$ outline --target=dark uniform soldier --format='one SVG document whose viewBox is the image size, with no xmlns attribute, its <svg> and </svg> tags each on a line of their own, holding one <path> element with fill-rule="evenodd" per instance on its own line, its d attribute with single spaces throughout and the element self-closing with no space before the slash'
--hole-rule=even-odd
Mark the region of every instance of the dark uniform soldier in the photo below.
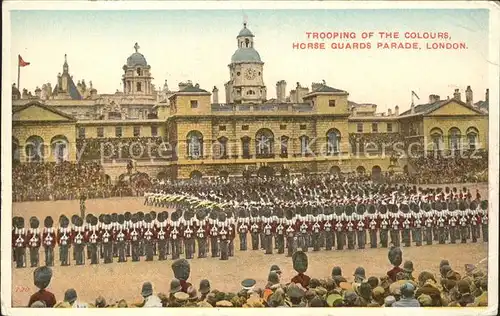
<svg viewBox="0 0 500 316">
<path fill-rule="evenodd" d="M 400 205 L 400 209 L 402 213 L 402 240 L 405 248 L 411 246 L 411 231 L 412 225 L 410 208 L 408 204 L 404 203 Z"/>
<path fill-rule="evenodd" d="M 53 227 L 53 220 L 51 216 L 47 216 L 44 220 L 44 230 L 42 240 L 44 246 L 45 256 L 45 266 L 54 266 L 54 248 L 56 244 L 56 232 Z"/>
<path fill-rule="evenodd" d="M 377 248 L 377 230 L 379 229 L 378 224 L 378 215 L 376 214 L 376 210 L 375 205 L 369 203 L 368 208 L 368 214 L 366 217 L 366 227 L 368 228 L 369 232 L 370 244 L 370 248 Z"/>
<path fill-rule="evenodd" d="M 301 208 L 300 209 L 300 218 L 298 222 L 298 242 L 299 246 L 303 252 L 308 252 L 309 244 L 309 235 L 310 231 L 309 230 L 310 228 L 307 219 L 308 216 L 307 209 L 303 207 Z M 312 226 L 311 224 L 311 228 L 312 230 Z"/>
<path fill-rule="evenodd" d="M 228 249 L 229 253 L 227 254 L 231 257 L 234 256 L 234 241 L 236 237 L 236 227 L 234 223 L 234 214 L 232 210 L 231 210 L 227 213 L 228 221 L 228 241 L 229 241 L 228 245 Z"/>
<path fill-rule="evenodd" d="M 220 260 L 228 260 L 229 256 L 228 243 L 229 243 L 228 239 L 227 222 L 226 214 L 224 212 L 220 212 L 218 218 L 221 225 L 218 235 L 220 240 Z"/>
<path fill-rule="evenodd" d="M 459 206 L 460 212 L 458 220 L 459 221 L 460 233 L 461 243 L 466 243 L 467 241 L 469 225 L 469 221 L 470 221 L 469 215 L 466 209 L 466 205 L 465 202 L 461 202 Z"/>
<path fill-rule="evenodd" d="M 448 226 L 450 237 L 450 243 L 455 244 L 456 242 L 456 237 L 458 222 L 457 213 L 456 215 L 457 210 L 457 206 L 455 201 L 451 201 L 448 205 L 448 216 L 447 221 L 448 219 Z"/>
<path fill-rule="evenodd" d="M 92 214 L 87 214 L 85 217 L 85 224 L 86 222 L 85 229 L 85 233 L 87 237 L 92 225 L 91 222 L 91 220 L 93 216 Z M 87 244 L 87 252 L 86 250 L 87 255 L 87 259 L 90 260 L 91 258 L 90 248 Z"/>
<path fill-rule="evenodd" d="M 393 204 L 388 204 L 389 211 L 390 217 L 390 232 L 391 242 L 395 247 L 399 247 L 400 245 L 400 230 L 402 225 L 401 220 L 399 216 L 399 211 L 397 205 Z"/>
<path fill-rule="evenodd" d="M 296 250 L 297 244 L 296 240 L 297 240 L 295 229 L 295 224 L 293 219 L 294 217 L 293 211 L 291 209 L 287 209 L 286 211 L 287 229 L 286 227 L 287 245 L 287 256 L 291 258 L 293 254 Z"/>
<path fill-rule="evenodd" d="M 446 203 L 437 201 L 435 205 L 437 213 L 437 219 L 438 235 L 438 240 L 439 244 L 445 244 L 446 237 L 446 233 L 445 228 L 448 225 L 447 220 L 445 212 L 443 210 L 447 208 L 447 204 L 446 207 L 442 207 L 444 206 L 442 205 Z"/>
<path fill-rule="evenodd" d="M 30 218 L 30 229 L 28 233 L 27 239 L 28 245 L 30 252 L 30 267 L 38 267 L 39 263 L 39 251 L 41 244 L 41 236 L 39 228 L 40 223 L 37 217 L 34 216 Z"/>
<path fill-rule="evenodd" d="M 16 264 L 16 268 L 25 268 L 26 256 L 27 234 L 24 225 L 24 217 L 16 217 L 15 228 L 13 241 L 14 253 Z"/>
<path fill-rule="evenodd" d="M 482 230 L 483 242 L 488 242 L 489 238 L 488 237 L 489 230 L 488 229 L 489 216 L 488 211 L 488 200 L 482 200 L 480 204 L 481 209 L 480 212 L 481 224 Z"/>
<path fill-rule="evenodd" d="M 366 231 L 365 222 L 366 224 L 365 217 L 366 205 L 364 204 L 358 204 L 356 208 L 357 218 L 357 234 L 358 248 L 361 249 L 365 249 L 366 239 Z"/>
<path fill-rule="evenodd" d="M 105 214 L 100 214 L 98 218 L 98 223 L 99 233 L 101 237 L 102 237 L 104 231 L 105 223 Z M 100 258 L 103 258 L 104 256 L 104 252 L 103 247 L 102 238 L 99 241 L 99 250 Z"/>
<path fill-rule="evenodd" d="M 170 233 L 171 246 L 172 252 L 172 260 L 174 260 L 179 259 L 180 255 L 180 240 L 181 234 L 179 221 L 180 215 L 180 213 L 176 211 L 171 214 L 172 226 Z"/>
<path fill-rule="evenodd" d="M 379 232 L 381 247 L 386 248 L 388 247 L 388 239 L 390 224 L 390 220 L 389 215 L 388 208 L 386 204 L 381 204 L 378 210 L 380 215 L 379 216 Z"/>
<path fill-rule="evenodd" d="M 196 236 L 198 244 L 198 258 L 206 258 L 206 252 L 207 248 L 206 246 L 207 238 L 205 222 L 206 213 L 202 210 L 198 210 L 196 214 L 196 218 L 198 219 L 198 224 L 196 227 Z"/>
<path fill-rule="evenodd" d="M 279 208 L 281 209 L 277 210 L 277 215 L 278 219 L 277 226 L 275 230 L 275 237 L 277 245 L 277 248 L 278 254 L 283 254 L 285 250 L 285 222 L 283 209 Z"/>
<path fill-rule="evenodd" d="M 85 234 L 83 224 L 83 219 L 79 217 L 75 220 L 75 227 L 72 238 L 75 250 L 75 257 L 76 265 L 84 265 L 85 263 Z"/>
<path fill-rule="evenodd" d="M 218 241 L 219 235 L 219 224 L 218 215 L 217 211 L 213 210 L 212 210 L 209 215 L 210 219 L 209 218 L 210 223 L 209 227 L 210 231 L 209 230 L 210 238 L 211 256 L 214 258 L 219 256 L 219 245 Z"/>
<path fill-rule="evenodd" d="M 144 232 L 143 234 L 145 250 L 146 261 L 153 261 L 154 253 L 154 251 L 155 231 L 153 226 L 151 214 L 147 213 L 149 214 L 145 214 L 144 218 L 145 224 L 143 228 L 144 228 Z"/>
<path fill-rule="evenodd" d="M 158 223 L 157 238 L 158 256 L 158 260 L 162 261 L 167 259 L 167 240 L 168 228 L 167 226 L 168 212 L 165 211 L 161 212 L 157 215 Z"/>
<path fill-rule="evenodd" d="M 100 250 L 99 252 L 100 235 L 100 231 L 98 225 L 98 218 L 92 215 L 92 214 L 88 214 L 91 215 L 90 219 L 90 223 L 91 225 L 88 230 L 87 233 L 86 239 L 89 251 L 90 251 L 90 264 L 98 264 L 99 262 L 99 258 Z"/>
<path fill-rule="evenodd" d="M 116 236 L 118 231 L 118 214 L 116 213 L 112 213 L 111 216 L 111 229 L 113 238 L 112 247 L 112 253 L 113 257 L 118 257 L 117 244 Z"/>
<path fill-rule="evenodd" d="M 412 221 L 412 226 L 413 238 L 416 244 L 416 246 L 421 246 L 422 244 L 422 228 L 424 225 L 423 220 L 423 216 L 419 206 L 415 203 L 411 203 L 409 207 L 413 210 L 411 211 Z"/>
<path fill-rule="evenodd" d="M 470 204 L 470 217 L 469 215 L 470 221 L 470 225 L 472 241 L 474 243 L 476 243 L 479 236 L 480 235 L 479 230 L 480 221 L 480 217 L 478 213 L 478 205 L 476 201 L 472 201 Z"/>
<path fill-rule="evenodd" d="M 433 241 L 433 229 L 435 225 L 434 216 L 434 212 L 431 207 L 431 204 L 424 202 L 422 208 L 423 206 L 424 215 L 425 235 L 426 244 L 428 245 L 432 245 Z"/>
<path fill-rule="evenodd" d="M 141 237 L 139 240 L 139 254 L 140 256 L 144 256 L 145 254 L 145 240 L 144 235 L 145 229 L 144 231 L 145 225 L 145 216 L 144 212 L 140 211 L 136 213 L 138 217 L 137 225 L 141 235 Z"/>
<path fill-rule="evenodd" d="M 264 235 L 263 246 L 265 250 L 265 254 L 273 254 L 273 229 L 269 210 L 266 210 L 264 213 L 263 231 Z"/>
<path fill-rule="evenodd" d="M 125 219 L 123 214 L 119 214 L 117 217 L 117 225 L 115 235 L 116 246 L 118 258 L 118 262 L 125 262 L 127 261 L 126 254 L 126 242 L 129 237 L 128 230 L 125 226 Z"/>
<path fill-rule="evenodd" d="M 101 237 L 103 249 L 103 256 L 104 262 L 105 264 L 112 263 L 113 261 L 112 251 L 113 237 L 111 222 L 111 215 L 107 214 L 104 217 L 104 225 L 103 225 Z"/>
<path fill-rule="evenodd" d="M 251 224 L 250 228 L 251 236 L 252 250 L 258 250 L 259 248 L 259 236 L 261 231 L 260 222 L 256 210 L 252 210 L 251 213 Z"/>
<path fill-rule="evenodd" d="M 326 208 L 325 211 L 325 218 L 323 226 L 325 241 L 325 250 L 332 250 L 334 245 L 334 228 L 332 224 L 333 214 L 332 215 L 333 210 L 330 208 Z"/>
<path fill-rule="evenodd" d="M 346 232 L 344 207 L 339 205 L 335 207 L 334 225 L 336 233 L 337 249 L 338 250 L 343 250 L 345 244 L 346 236 Z"/>
<path fill-rule="evenodd" d="M 153 244 L 153 255 L 156 256 L 157 254 L 157 229 L 158 227 L 157 214 L 155 211 L 151 211 L 150 214 L 151 216 L 153 229 L 155 233 L 155 238 Z"/>
<path fill-rule="evenodd" d="M 347 219 L 346 225 L 347 229 L 347 245 L 348 249 L 353 249 L 355 248 L 356 236 L 356 223 L 354 219 L 353 218 L 354 209 L 353 205 L 347 205 L 345 209 L 345 211 Z"/>
<path fill-rule="evenodd" d="M 138 222 L 139 217 L 138 217 L 137 213 L 131 215 L 131 220 L 132 224 L 130 228 L 130 233 L 131 253 L 132 261 L 135 262 L 140 261 L 140 240 L 142 239 L 142 235 L 139 227 Z"/>
<path fill-rule="evenodd" d="M 249 229 L 248 222 L 249 224 L 249 219 L 245 209 L 241 208 L 239 211 L 238 224 L 238 230 L 240 242 L 240 251 L 246 251 L 247 249 L 247 236 Z"/>
<path fill-rule="evenodd" d="M 75 233 L 76 221 L 77 220 L 79 216 L 75 214 L 71 216 L 71 224 L 69 225 L 70 229 L 70 235 L 73 236 L 74 236 Z M 76 248 L 74 247 L 72 247 L 72 240 L 69 245 L 69 246 L 72 250 L 73 261 L 74 260 L 76 260 Z M 61 215 L 59 219 L 59 225 L 61 225 L 61 219 L 66 216 L 65 215 Z M 60 251 L 60 257 L 62 256 Z M 61 260 L 62 262 L 62 259 Z"/>
<path fill-rule="evenodd" d="M 132 222 L 131 217 L 132 219 L 132 214 L 129 212 L 125 212 L 124 215 L 125 222 L 124 224 L 125 230 L 126 228 L 129 233 L 132 225 Z M 131 255 L 131 244 L 130 239 L 128 239 L 125 244 L 125 251 L 126 257 L 130 257 Z"/>
<path fill-rule="evenodd" d="M 60 256 L 61 266 L 66 266 L 70 265 L 69 259 L 69 249 L 72 243 L 72 232 L 69 226 L 69 219 L 63 215 L 60 219 L 60 227 L 58 231 L 58 235 L 57 240 L 58 240 Z"/>
<path fill-rule="evenodd" d="M 186 223 L 185 227 L 183 231 L 183 235 L 185 250 L 185 255 L 186 259 L 192 259 L 194 255 L 195 249 L 195 236 L 193 220 L 194 215 L 192 210 L 186 210 L 184 213 L 184 218 L 186 222 Z"/>
</svg>

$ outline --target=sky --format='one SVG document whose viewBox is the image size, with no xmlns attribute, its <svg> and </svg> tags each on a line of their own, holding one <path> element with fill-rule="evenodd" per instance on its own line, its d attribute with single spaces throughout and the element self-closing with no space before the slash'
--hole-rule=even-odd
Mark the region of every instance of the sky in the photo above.
<svg viewBox="0 0 500 316">
<path fill-rule="evenodd" d="M 17 53 L 32 64 L 21 69 L 21 87 L 31 91 L 49 81 L 55 87 L 57 75 L 62 69 L 65 53 L 68 57 L 69 70 L 75 82 L 84 78 L 87 83 L 91 80 L 98 93 L 112 93 L 121 88 L 122 67 L 133 51 L 136 41 L 151 68 L 155 86 L 162 86 L 167 79 L 171 91 L 176 89 L 179 82 L 189 80 L 210 92 L 215 85 L 219 90 L 219 100 L 225 100 L 224 85 L 229 79 L 228 65 L 237 45 L 236 37 L 245 18 L 255 37 L 254 44 L 264 63 L 264 79 L 270 99 L 276 96 L 276 82 L 284 79 L 287 83 L 287 93 L 299 83 L 310 88 L 312 82 L 326 81 L 329 86 L 348 91 L 350 100 L 359 103 L 376 103 L 380 112 L 399 104 L 401 112 L 410 107 L 412 89 L 422 99 L 416 103 L 426 103 L 430 94 L 436 94 L 444 98 L 452 96 L 454 88 L 459 88 L 465 99 L 465 89 L 469 84 L 474 92 L 474 102 L 483 100 L 488 83 L 488 59 L 489 13 L 487 9 L 439 9 L 361 10 L 357 9 L 324 10 L 214 10 L 96 11 L 11 11 L 11 83 L 17 82 Z M 428 32 L 449 32 L 453 42 L 466 42 L 467 50 L 309 50 L 293 50 L 293 42 L 308 42 L 305 32 L 320 32 L 405 31 Z M 366 41 L 359 38 L 351 41 L 360 42 Z"/>
</svg>

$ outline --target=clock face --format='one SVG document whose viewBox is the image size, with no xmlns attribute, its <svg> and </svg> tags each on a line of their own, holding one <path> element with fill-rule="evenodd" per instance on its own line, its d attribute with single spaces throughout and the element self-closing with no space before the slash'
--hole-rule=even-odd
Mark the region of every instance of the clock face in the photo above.
<svg viewBox="0 0 500 316">
<path fill-rule="evenodd" d="M 253 80 L 256 76 L 256 71 L 253 69 L 250 68 L 245 71 L 245 75 L 246 79 L 251 80 Z"/>
</svg>

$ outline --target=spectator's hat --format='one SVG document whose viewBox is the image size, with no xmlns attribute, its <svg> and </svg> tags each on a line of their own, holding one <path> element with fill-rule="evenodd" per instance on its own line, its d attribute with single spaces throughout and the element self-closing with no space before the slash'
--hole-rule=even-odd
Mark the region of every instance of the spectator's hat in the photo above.
<svg viewBox="0 0 500 316">
<path fill-rule="evenodd" d="M 197 305 L 199 307 L 209 308 L 213 308 L 213 306 L 209 303 L 206 301 L 200 301 L 202 302 L 198 302 Z"/>
<path fill-rule="evenodd" d="M 315 288 L 320 286 L 321 284 L 319 280 L 315 278 L 312 278 L 309 283 L 309 288 Z"/>
<path fill-rule="evenodd" d="M 233 307 L 233 304 L 229 301 L 225 300 L 221 300 L 216 303 L 216 307 Z"/>
<path fill-rule="evenodd" d="M 461 276 L 458 272 L 451 270 L 447 272 L 445 276 L 448 280 L 449 279 L 457 281 L 461 280 Z"/>
<path fill-rule="evenodd" d="M 280 270 L 279 266 L 274 264 L 274 265 L 271 266 L 270 271 L 273 272 L 273 271 L 277 273 L 277 274 L 281 274 L 281 270 Z"/>
<path fill-rule="evenodd" d="M 470 293 L 470 285 L 467 281 L 463 280 L 459 280 L 461 281 L 458 281 L 457 286 L 458 291 L 462 294 Z"/>
<path fill-rule="evenodd" d="M 300 250 L 293 253 L 292 257 L 293 267 L 295 271 L 299 273 L 303 273 L 307 271 L 308 267 L 308 259 L 307 254 Z"/>
<path fill-rule="evenodd" d="M 34 216 L 30 218 L 30 227 L 33 229 L 39 228 L 39 223 L 40 225 L 39 221 L 37 217 Z"/>
<path fill-rule="evenodd" d="M 418 298 L 418 300 L 421 306 L 423 307 L 427 307 L 432 306 L 432 299 L 429 295 L 425 294 L 421 294 Z"/>
<path fill-rule="evenodd" d="M 34 285 L 40 289 L 45 289 L 50 283 L 52 276 L 52 272 L 51 268 L 46 266 L 41 266 L 43 267 L 39 267 L 34 270 Z"/>
<path fill-rule="evenodd" d="M 467 274 L 471 274 L 476 270 L 476 266 L 472 264 L 465 264 L 464 269 L 465 267 L 465 271 Z"/>
<path fill-rule="evenodd" d="M 243 288 L 243 289 L 248 290 L 252 290 L 256 283 L 257 282 L 253 279 L 246 279 L 242 281 L 241 284 Z"/>
<path fill-rule="evenodd" d="M 377 286 L 377 287 L 373 289 L 372 294 L 374 298 L 374 299 L 378 299 L 383 298 L 383 297 L 385 293 L 385 289 L 383 287 L 379 286 Z"/>
<path fill-rule="evenodd" d="M 315 294 L 322 297 L 328 293 L 328 291 L 323 287 L 321 286 L 319 286 L 315 288 L 314 289 Z"/>
<path fill-rule="evenodd" d="M 149 282 L 145 282 L 144 284 L 143 282 L 141 293 L 142 296 L 145 297 L 149 296 L 153 294 L 153 288 L 151 283 Z"/>
<path fill-rule="evenodd" d="M 29 306 L 29 307 L 34 308 L 45 308 L 46 306 L 45 302 L 43 301 L 37 300 L 39 301 L 36 301 Z"/>
<path fill-rule="evenodd" d="M 339 287 L 344 290 L 352 290 L 352 284 L 348 282 L 340 282 Z"/>
<path fill-rule="evenodd" d="M 47 216 L 44 220 L 44 226 L 47 228 L 51 228 L 53 225 L 53 220 L 51 216 Z"/>
<path fill-rule="evenodd" d="M 104 297 L 100 296 L 99 295 L 96 299 L 95 303 L 95 307 L 102 308 L 106 307 L 106 301 Z"/>
<path fill-rule="evenodd" d="M 171 280 L 170 285 L 170 293 L 175 293 L 181 291 L 182 288 L 179 280 L 175 278 Z"/>
<path fill-rule="evenodd" d="M 327 304 L 331 307 L 337 306 L 343 302 L 343 299 L 341 295 L 337 294 L 331 294 L 327 296 Z"/>
<path fill-rule="evenodd" d="M 190 266 L 189 262 L 185 259 L 178 259 L 172 263 L 172 268 L 175 278 L 185 281 L 189 278 L 190 274 Z"/>
<path fill-rule="evenodd" d="M 337 266 L 333 267 L 331 274 L 333 279 L 336 276 L 341 276 L 342 274 L 342 272 L 341 267 Z"/>
<path fill-rule="evenodd" d="M 346 292 L 344 294 L 344 300 L 347 302 L 351 302 L 351 303 L 355 301 L 358 297 L 358 295 L 352 290 L 346 290 Z"/>
<path fill-rule="evenodd" d="M 185 302 L 189 299 L 189 295 L 186 293 L 181 291 L 174 293 L 174 297 L 178 302 L 182 303 Z"/>
<path fill-rule="evenodd" d="M 77 300 L 77 294 L 75 290 L 71 288 L 71 289 L 66 290 L 65 294 L 64 295 L 64 300 L 65 302 L 69 302 L 70 304 Z"/>
<path fill-rule="evenodd" d="M 410 273 L 414 271 L 413 266 L 413 262 L 409 260 L 408 260 L 404 262 L 403 269 L 405 272 Z"/>
<path fill-rule="evenodd" d="M 286 293 L 288 297 L 300 299 L 300 298 L 304 297 L 305 293 L 304 291 L 297 286 L 293 284 L 292 284 L 288 286 L 287 293 Z"/>
<path fill-rule="evenodd" d="M 400 291 L 401 295 L 404 297 L 411 297 L 413 296 L 415 291 L 415 287 L 412 283 L 408 282 L 406 282 L 401 286 Z"/>
<path fill-rule="evenodd" d="M 396 298 L 395 297 L 391 295 L 392 296 L 387 296 L 384 300 L 384 304 L 385 306 L 390 307 L 396 302 Z"/>
<path fill-rule="evenodd" d="M 364 282 L 357 287 L 357 294 L 362 297 L 365 298 L 370 298 L 372 293 L 372 291 L 371 287 L 368 283 Z"/>
<path fill-rule="evenodd" d="M 279 282 L 279 276 L 276 272 L 272 271 L 271 271 L 268 276 L 268 282 L 274 285 L 274 284 L 278 284 Z"/>
<path fill-rule="evenodd" d="M 365 270 L 363 267 L 357 267 L 355 271 L 353 276 L 356 277 L 360 278 L 360 279 L 364 280 L 366 279 Z"/>
<path fill-rule="evenodd" d="M 127 302 L 123 299 L 122 299 L 118 302 L 117 307 L 120 308 L 127 308 L 128 306 Z"/>
<path fill-rule="evenodd" d="M 189 295 L 189 300 L 192 301 L 196 301 L 198 299 L 198 295 L 195 287 L 194 286 L 190 286 L 187 290 L 187 294 Z"/>
<path fill-rule="evenodd" d="M 205 279 L 204 279 L 200 281 L 199 290 L 200 293 L 202 294 L 206 294 L 210 292 L 210 284 L 209 280 Z"/>
<path fill-rule="evenodd" d="M 392 246 L 389 251 L 388 254 L 388 258 L 391 264 L 397 267 L 401 265 L 402 261 L 402 252 L 400 248 Z"/>
</svg>

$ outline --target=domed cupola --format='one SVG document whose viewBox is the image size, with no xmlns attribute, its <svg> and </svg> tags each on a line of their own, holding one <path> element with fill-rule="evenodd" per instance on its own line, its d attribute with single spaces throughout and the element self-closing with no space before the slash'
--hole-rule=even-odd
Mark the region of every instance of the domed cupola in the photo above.
<svg viewBox="0 0 500 316">
<path fill-rule="evenodd" d="M 263 81 L 263 63 L 259 54 L 254 47 L 254 35 L 247 27 L 247 23 L 245 22 L 237 37 L 237 49 L 231 57 L 231 63 L 229 64 L 230 76 L 231 79 L 225 84 L 226 92 L 226 103 L 265 103 L 267 91 Z"/>
<path fill-rule="evenodd" d="M 123 82 L 124 94 L 143 95 L 149 95 L 153 94 L 151 82 L 152 78 L 150 72 L 151 67 L 148 64 L 144 56 L 138 52 L 139 48 L 138 42 L 134 44 L 135 52 L 127 58 L 127 63 L 123 67 L 124 73 L 122 78 Z"/>
</svg>

